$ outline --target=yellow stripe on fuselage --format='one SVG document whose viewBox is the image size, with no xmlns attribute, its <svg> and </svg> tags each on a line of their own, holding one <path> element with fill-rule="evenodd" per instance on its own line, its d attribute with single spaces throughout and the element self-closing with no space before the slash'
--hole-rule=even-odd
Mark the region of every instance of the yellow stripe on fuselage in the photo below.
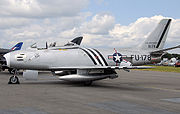
<svg viewBox="0 0 180 114">
<path fill-rule="evenodd" d="M 61 51 L 67 51 L 67 49 L 58 49 Z"/>
</svg>

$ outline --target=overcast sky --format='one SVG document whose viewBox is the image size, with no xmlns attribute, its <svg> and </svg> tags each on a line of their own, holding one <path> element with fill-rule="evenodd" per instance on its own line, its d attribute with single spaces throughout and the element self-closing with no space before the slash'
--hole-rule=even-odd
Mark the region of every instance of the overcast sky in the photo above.
<svg viewBox="0 0 180 114">
<path fill-rule="evenodd" d="M 180 44 L 180 6 L 179 8 L 180 0 L 113 0 L 48 0 L 0 0 L 0 46 L 6 48 L 10 48 L 16 43 L 20 41 L 24 41 L 24 49 L 35 42 L 37 42 L 40 47 L 45 46 L 45 41 L 51 42 L 58 41 L 56 42 L 64 43 L 78 36 L 83 36 L 84 38 L 82 44 L 83 46 L 94 47 L 121 47 L 123 48 L 136 46 L 141 43 L 148 35 L 154 29 L 161 19 L 166 18 L 171 18 L 173 19 L 165 47 L 169 47 L 174 46 Z M 173 52 L 180 53 L 180 49 L 177 49 Z"/>
</svg>

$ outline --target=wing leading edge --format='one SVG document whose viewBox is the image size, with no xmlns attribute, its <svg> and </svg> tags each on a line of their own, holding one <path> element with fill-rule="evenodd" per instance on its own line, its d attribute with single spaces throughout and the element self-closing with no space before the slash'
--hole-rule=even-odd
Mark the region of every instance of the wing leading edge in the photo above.
<svg viewBox="0 0 180 114">
<path fill-rule="evenodd" d="M 55 70 L 67 70 L 80 69 L 84 70 L 83 69 L 85 70 L 86 69 L 150 69 L 155 67 L 147 66 L 89 66 L 91 67 L 87 66 L 89 67 L 83 66 L 79 66 L 81 67 L 51 67 L 48 69 Z"/>
</svg>

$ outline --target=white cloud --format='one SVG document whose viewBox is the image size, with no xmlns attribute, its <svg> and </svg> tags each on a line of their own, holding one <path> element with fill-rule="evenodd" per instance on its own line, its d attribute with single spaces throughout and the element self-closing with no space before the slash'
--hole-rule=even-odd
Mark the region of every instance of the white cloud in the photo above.
<svg viewBox="0 0 180 114">
<path fill-rule="evenodd" d="M 28 17 L 33 18 L 50 17 L 71 16 L 76 15 L 88 4 L 88 0 L 1 0 L 0 3 L 0 9 L 1 7 L 0 14 L 1 16 L 5 16 Z"/>
<path fill-rule="evenodd" d="M 146 17 L 137 19 L 137 21 L 128 25 L 129 26 L 123 26 L 119 24 L 116 24 L 114 28 L 110 32 L 110 36 L 114 39 L 112 43 L 112 44 L 117 45 L 119 44 L 120 47 L 130 47 L 137 46 L 142 43 L 145 39 L 154 29 L 160 21 L 162 19 L 166 18 L 168 17 L 158 16 L 154 16 L 149 18 Z M 165 46 L 166 48 L 169 47 L 175 46 L 180 44 L 180 19 L 173 19 L 168 36 L 167 41 L 166 40 Z M 178 54 L 179 52 L 180 54 L 180 50 L 178 49 L 177 48 L 176 52 L 179 50 Z"/>
<path fill-rule="evenodd" d="M 66 38 L 73 38 L 78 36 L 82 36 L 84 37 L 83 42 L 83 44 L 89 46 L 94 46 L 92 45 L 96 44 L 96 46 L 102 46 L 105 44 L 101 43 L 102 38 L 103 39 L 107 37 L 105 36 L 108 36 L 110 30 L 114 27 L 115 21 L 114 17 L 108 14 L 97 14 L 91 18 L 93 19 L 91 20 L 82 22 L 82 23 L 77 26 L 75 26 L 71 29 L 66 30 L 59 33 L 58 37 L 63 39 Z"/>
<path fill-rule="evenodd" d="M 109 30 L 111 30 L 113 28 L 115 21 L 114 17 L 110 15 L 106 14 L 98 14 L 94 16 L 91 21 L 83 23 L 80 27 L 80 29 L 79 27 L 80 32 L 84 33 L 99 34 L 108 34 Z"/>
<path fill-rule="evenodd" d="M 162 16 L 154 16 L 149 18 L 147 17 L 143 17 L 138 19 L 134 22 L 126 26 L 120 25 L 121 24 L 116 24 L 112 30 L 110 32 L 109 30 L 109 34 L 114 40 L 114 45 L 119 43 L 119 46 L 122 47 L 131 47 L 136 46 L 144 41 L 145 39 L 148 35 L 148 34 L 152 32 L 153 30 L 157 25 L 161 19 L 166 18 Z"/>
<path fill-rule="evenodd" d="M 29 38 L 27 39 L 35 38 L 39 38 L 40 36 L 41 35 L 37 32 L 33 32 L 25 31 L 24 32 L 15 34 L 14 35 L 13 34 L 14 38 L 18 39 L 16 38 L 22 38 L 20 39 L 25 38 Z"/>
<path fill-rule="evenodd" d="M 176 40 L 180 39 L 180 19 L 173 19 L 173 22 L 171 26 L 170 31 L 169 37 L 171 37 L 170 41 L 171 40 L 175 39 Z"/>
<path fill-rule="evenodd" d="M 75 37 L 80 36 L 84 37 L 83 41 L 83 45 L 94 47 L 131 47 L 136 46 L 141 43 L 148 35 L 157 25 L 161 19 L 166 18 L 162 16 L 144 17 L 140 18 L 126 26 L 119 23 L 115 23 L 115 17 L 107 13 L 100 14 L 96 14 L 92 16 L 91 12 L 84 12 L 80 11 L 88 4 L 88 0 L 75 0 L 77 1 L 70 0 L 64 1 L 66 0 L 49 1 L 51 0 L 2 0 L 0 3 L 0 40 L 1 38 L 0 46 L 10 46 L 19 41 L 25 41 L 25 47 L 35 42 L 40 42 L 43 46 L 46 41 L 52 42 L 54 41 L 65 42 L 70 40 Z M 180 44 L 180 19 L 173 19 L 172 23 L 166 43 L 166 47 L 174 46 Z M 72 3 L 74 5 L 68 5 Z M 7 43 L 8 40 L 11 43 Z"/>
<path fill-rule="evenodd" d="M 29 15 L 29 16 L 33 14 L 33 11 L 35 15 L 36 14 L 41 11 L 41 9 L 38 2 L 35 0 L 2 0 L 1 3 L 0 8 L 1 6 L 1 9 L 0 14 L 6 16 L 25 16 Z"/>
<path fill-rule="evenodd" d="M 112 24 L 113 28 L 111 27 L 108 28 L 110 29 L 106 29 L 106 27 L 100 26 L 98 27 L 98 25 L 93 27 L 94 26 L 87 26 L 85 30 L 88 29 L 90 29 L 84 33 L 87 33 L 83 35 L 85 41 L 83 42 L 84 44 L 89 46 L 104 47 L 112 47 L 110 48 L 119 47 L 123 48 L 130 47 L 136 47 L 143 42 L 146 38 L 155 28 L 160 21 L 160 20 L 166 18 L 170 18 L 168 17 L 158 16 L 155 16 L 151 17 L 143 17 L 138 19 L 134 22 L 126 26 L 119 24 Z M 165 46 L 166 48 L 169 47 L 175 46 L 180 44 L 180 19 L 173 19 Z M 88 31 L 92 31 L 93 29 L 101 29 L 109 31 L 107 32 L 98 34 Z M 176 53 L 180 53 L 180 49 L 176 49 L 175 51 Z M 85 28 L 85 27 L 82 23 L 82 25 L 79 29 L 83 27 Z M 93 17 L 91 21 L 89 22 L 92 22 L 94 17 Z"/>
<path fill-rule="evenodd" d="M 21 18 L 0 18 L 0 29 L 5 29 L 10 28 L 23 26 L 30 23 L 32 20 L 31 19 Z"/>
</svg>

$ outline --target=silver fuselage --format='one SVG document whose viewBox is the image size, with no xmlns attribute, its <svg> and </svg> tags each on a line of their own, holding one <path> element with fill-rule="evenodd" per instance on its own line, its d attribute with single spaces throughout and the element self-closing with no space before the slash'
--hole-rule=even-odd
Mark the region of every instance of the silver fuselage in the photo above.
<svg viewBox="0 0 180 114">
<path fill-rule="evenodd" d="M 128 60 L 133 64 L 131 65 L 140 65 L 152 63 L 152 58 L 149 53 L 148 51 L 122 49 L 117 50 L 117 52 L 114 51 L 114 49 L 98 49 L 95 53 L 94 49 L 88 48 L 83 48 L 79 47 L 81 48 L 69 49 L 59 49 L 53 50 L 49 49 L 41 50 L 28 50 L 24 51 L 22 50 L 8 53 L 5 56 L 7 63 L 8 66 L 11 67 L 18 69 L 22 69 L 41 70 L 51 70 L 51 68 L 62 67 L 67 67 L 71 66 L 72 68 L 75 67 L 82 67 L 87 66 L 85 67 L 92 66 L 105 66 L 103 65 L 109 66 L 113 66 L 122 65 L 122 63 L 118 63 L 113 60 L 113 54 L 118 52 L 122 55 L 123 59 L 130 58 L 132 60 Z M 90 50 L 93 50 L 95 55 L 93 57 L 93 52 Z"/>
</svg>

